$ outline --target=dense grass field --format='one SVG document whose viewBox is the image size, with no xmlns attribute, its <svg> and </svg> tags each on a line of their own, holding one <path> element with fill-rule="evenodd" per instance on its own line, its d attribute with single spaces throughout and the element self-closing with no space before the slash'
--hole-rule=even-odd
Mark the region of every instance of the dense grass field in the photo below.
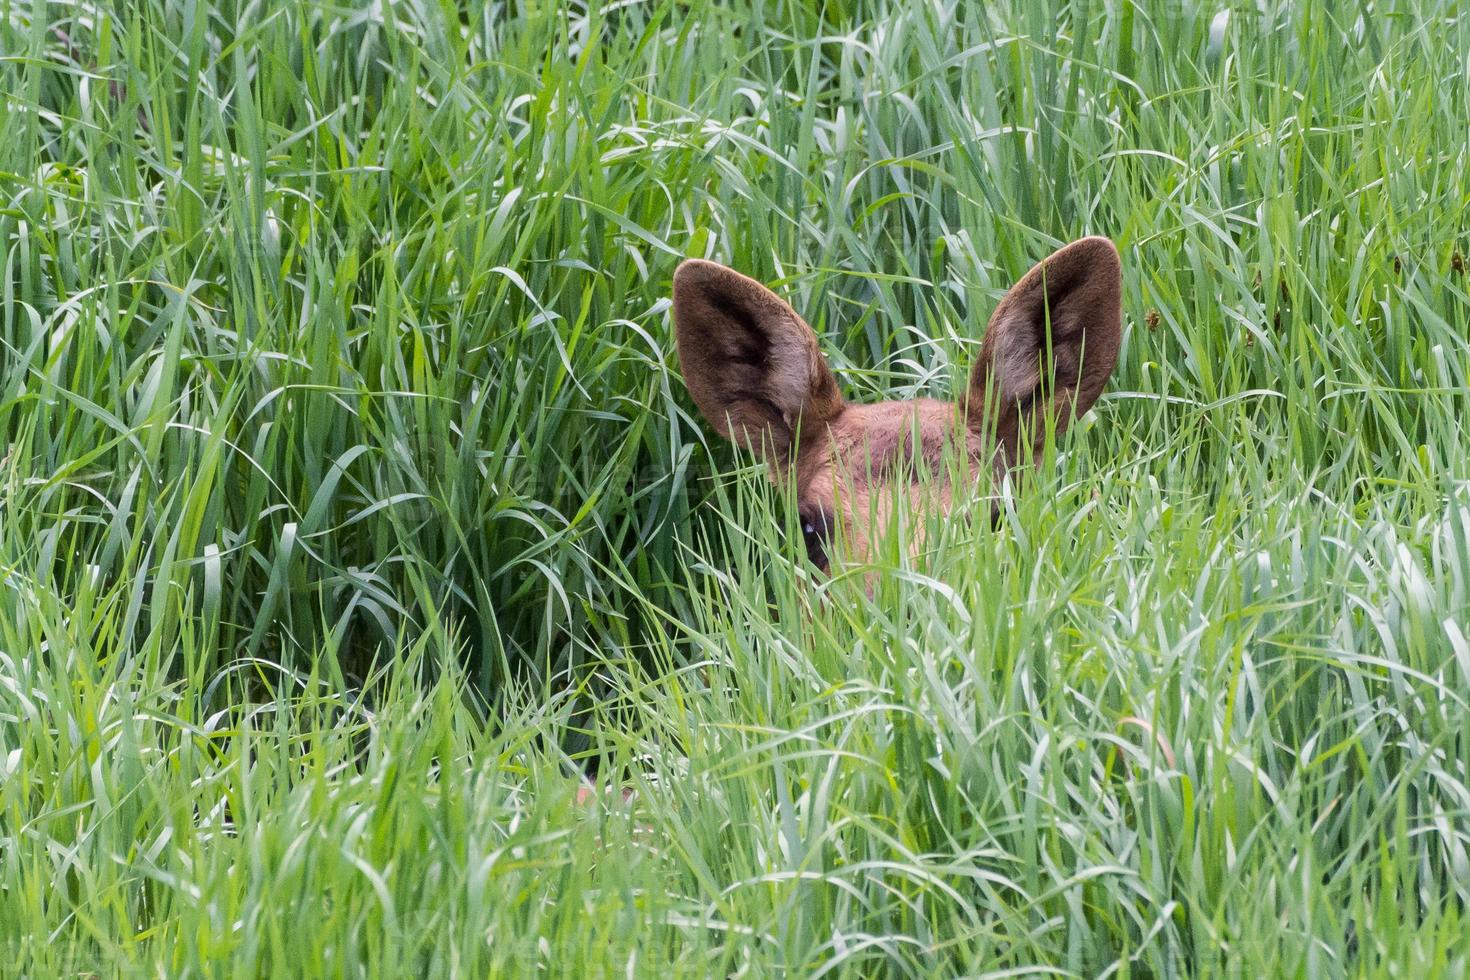
<svg viewBox="0 0 1470 980">
<path fill-rule="evenodd" d="M 151 0 L 0 3 L 0 968 L 22 976 L 1179 976 L 1459 975 L 1470 969 L 1470 277 L 1470 10 L 1457 0 L 1264 0 L 1215 5 L 1173 0 L 706 2 L 364 4 Z M 1002 519 L 943 522 L 916 558 L 896 547 L 827 579 L 807 567 L 780 488 L 699 420 L 677 373 L 667 295 L 681 256 L 715 257 L 777 286 L 813 324 L 852 400 L 960 392 L 994 302 L 1035 260 L 1083 233 L 1112 236 L 1124 257 L 1124 344 L 1111 388 L 1034 475 L 1001 491 Z"/>
</svg>

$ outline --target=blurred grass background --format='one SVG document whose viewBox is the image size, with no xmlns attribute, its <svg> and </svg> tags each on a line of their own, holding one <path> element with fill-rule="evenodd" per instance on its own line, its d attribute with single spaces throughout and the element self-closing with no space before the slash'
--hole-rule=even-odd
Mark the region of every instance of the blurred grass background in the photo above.
<svg viewBox="0 0 1470 980">
<path fill-rule="evenodd" d="M 905 2 L 325 4 L 156 1 L 125 5 L 0 1 L 0 480 L 0 944 L 27 975 L 792 975 L 1081 975 L 1463 973 L 1470 874 L 1470 491 L 1467 486 L 1470 25 L 1459 2 Z M 785 538 L 781 495 L 699 422 L 676 373 L 666 296 L 673 267 L 686 254 L 723 260 L 783 291 L 819 332 L 850 398 L 946 396 L 962 385 L 989 311 L 1011 282 L 1056 245 L 1088 232 L 1112 236 L 1125 258 L 1125 342 L 1111 389 L 1001 525 L 951 523 L 922 568 L 893 550 L 871 599 L 811 576 Z M 638 790 L 633 804 L 572 805 L 585 770 Z"/>
</svg>

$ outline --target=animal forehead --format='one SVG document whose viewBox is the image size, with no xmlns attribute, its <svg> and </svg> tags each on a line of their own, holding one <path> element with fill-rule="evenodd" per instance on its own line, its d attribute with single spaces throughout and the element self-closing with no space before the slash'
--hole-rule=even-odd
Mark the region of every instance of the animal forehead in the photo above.
<svg viewBox="0 0 1470 980">
<path fill-rule="evenodd" d="M 950 431 L 956 418 L 956 409 L 953 403 L 931 399 L 910 400 L 848 405 L 832 425 L 851 433 L 894 431 L 909 433 L 916 431 L 922 436 L 931 435 L 941 438 Z"/>
<path fill-rule="evenodd" d="M 934 464 L 957 438 L 965 438 L 967 429 L 960 421 L 956 407 L 951 403 L 927 399 L 911 401 L 850 405 L 830 423 L 826 447 L 845 468 L 858 472 L 866 470 L 877 476 L 900 464 L 920 460 Z"/>
</svg>

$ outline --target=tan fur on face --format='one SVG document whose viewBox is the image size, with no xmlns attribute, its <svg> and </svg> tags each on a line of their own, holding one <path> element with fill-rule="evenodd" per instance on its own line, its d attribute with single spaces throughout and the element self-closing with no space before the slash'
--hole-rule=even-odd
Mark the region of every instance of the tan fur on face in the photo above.
<svg viewBox="0 0 1470 980">
<path fill-rule="evenodd" d="M 975 459 L 984 447 L 970 432 L 955 404 L 931 399 L 916 400 L 847 406 L 836 420 L 819 429 L 815 436 L 801 438 L 796 455 L 795 484 L 798 501 L 823 507 L 841 519 L 845 530 L 845 555 L 860 561 L 866 558 L 868 543 L 893 529 L 893 522 L 931 510 L 948 513 L 953 491 L 944 480 L 925 479 L 942 474 L 945 454 L 960 449 Z M 922 522 L 909 521 L 910 549 L 922 548 Z"/>
<path fill-rule="evenodd" d="M 997 473 L 1037 457 L 1049 428 L 1059 435 L 1098 398 L 1116 363 L 1121 331 L 1121 265 L 1114 245 L 1096 236 L 1072 243 L 1040 262 L 1007 293 L 991 317 L 965 398 L 958 404 L 927 399 L 859 405 L 845 403 L 811 329 L 791 307 L 764 286 L 719 264 L 696 259 L 682 263 L 674 276 L 674 316 L 678 353 L 685 381 L 698 408 L 718 433 L 764 454 L 774 481 L 793 476 L 800 505 L 822 509 L 845 524 L 850 555 L 860 558 L 872 527 L 925 508 L 950 509 L 952 487 L 929 483 L 922 500 L 914 474 L 922 469 L 933 475 L 948 449 L 961 449 L 974 464 Z"/>
</svg>

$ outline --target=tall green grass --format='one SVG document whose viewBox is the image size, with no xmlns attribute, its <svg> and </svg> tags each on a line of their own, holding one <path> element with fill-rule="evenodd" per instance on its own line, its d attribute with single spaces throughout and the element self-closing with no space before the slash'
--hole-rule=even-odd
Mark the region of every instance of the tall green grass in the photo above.
<svg viewBox="0 0 1470 980">
<path fill-rule="evenodd" d="M 1470 414 L 1470 20 L 1459 2 L 899 2 L 323 4 L 150 0 L 128 5 L 0 2 L 0 952 L 24 976 L 961 975 L 1460 975 L 1470 969 L 1470 468 L 1464 419 Z M 1088 232 L 1112 236 L 1125 258 L 1125 341 L 1110 391 L 1024 487 L 1001 487 L 1001 519 L 942 522 L 916 559 L 889 541 L 873 565 L 823 579 L 802 564 L 782 492 L 699 422 L 677 376 L 665 296 L 678 258 L 708 255 L 774 284 L 816 327 L 850 397 L 948 396 L 962 386 L 989 311 L 1012 280 L 1059 243 Z M 601 795 L 574 802 L 590 771 Z"/>
</svg>

